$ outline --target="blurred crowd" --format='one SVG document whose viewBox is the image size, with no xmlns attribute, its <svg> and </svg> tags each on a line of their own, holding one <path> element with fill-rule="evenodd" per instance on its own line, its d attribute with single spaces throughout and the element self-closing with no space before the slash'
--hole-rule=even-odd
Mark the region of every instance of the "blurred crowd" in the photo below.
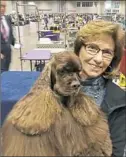
<svg viewBox="0 0 126 157">
<path fill-rule="evenodd" d="M 103 19 L 103 20 L 112 21 L 117 23 L 121 25 L 123 29 L 126 29 L 125 23 L 125 19 L 124 15 L 115 14 L 113 15 L 103 15 L 84 13 L 45 13 L 47 14 L 43 13 L 38 13 L 24 14 L 18 13 L 18 15 L 15 13 L 10 14 L 12 19 L 12 24 L 14 25 L 18 25 L 18 17 L 19 19 L 19 25 L 25 25 L 30 23 L 31 22 L 39 22 L 42 29 L 50 29 L 51 26 L 58 26 L 60 28 L 76 27 L 79 28 L 87 23 L 92 20 Z"/>
</svg>

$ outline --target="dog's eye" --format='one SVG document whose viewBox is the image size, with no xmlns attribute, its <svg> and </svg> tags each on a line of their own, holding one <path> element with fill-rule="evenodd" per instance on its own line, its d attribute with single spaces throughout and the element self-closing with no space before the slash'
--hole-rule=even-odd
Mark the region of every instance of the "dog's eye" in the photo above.
<svg viewBox="0 0 126 157">
<path fill-rule="evenodd" d="M 69 76 L 73 76 L 75 74 L 73 72 L 69 72 Z"/>
<path fill-rule="evenodd" d="M 57 72 L 58 74 L 63 75 L 64 74 L 64 70 L 63 69 L 59 69 Z"/>
<path fill-rule="evenodd" d="M 71 70 L 71 67 L 66 66 L 65 68 L 64 66 L 65 71 L 71 72 L 72 68 Z"/>
</svg>

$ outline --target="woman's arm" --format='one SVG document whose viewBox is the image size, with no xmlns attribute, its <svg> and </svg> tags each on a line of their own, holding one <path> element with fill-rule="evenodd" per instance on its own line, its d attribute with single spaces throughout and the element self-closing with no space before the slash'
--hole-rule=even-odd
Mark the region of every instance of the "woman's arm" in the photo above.
<svg viewBox="0 0 126 157">
<path fill-rule="evenodd" d="M 126 143 L 126 107 L 121 107 L 123 108 L 119 108 L 116 110 L 111 114 L 110 113 L 109 120 L 109 124 L 111 136 L 113 146 L 113 150 L 112 157 L 117 157 L 121 156 L 119 157 L 123 156 L 124 152 L 124 148 Z"/>
</svg>

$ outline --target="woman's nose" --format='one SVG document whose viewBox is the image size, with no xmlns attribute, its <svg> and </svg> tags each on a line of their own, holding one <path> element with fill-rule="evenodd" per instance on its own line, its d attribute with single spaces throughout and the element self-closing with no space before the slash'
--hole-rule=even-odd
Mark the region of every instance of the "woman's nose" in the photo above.
<svg viewBox="0 0 126 157">
<path fill-rule="evenodd" d="M 102 63 L 103 59 L 102 50 L 100 50 L 94 57 L 94 61 L 98 64 Z"/>
</svg>

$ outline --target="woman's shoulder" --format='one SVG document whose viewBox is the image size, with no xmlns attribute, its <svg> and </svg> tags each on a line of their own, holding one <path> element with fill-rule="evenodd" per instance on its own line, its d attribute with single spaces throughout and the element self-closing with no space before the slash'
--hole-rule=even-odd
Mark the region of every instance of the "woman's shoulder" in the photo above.
<svg viewBox="0 0 126 157">
<path fill-rule="evenodd" d="M 108 80 L 106 84 L 106 92 L 103 103 L 102 104 L 103 111 L 104 109 L 106 113 L 109 114 L 113 112 L 115 110 L 119 109 L 123 107 L 125 108 L 126 106 L 126 98 L 125 91 L 119 87 L 119 86 L 112 82 L 112 80 Z"/>
<path fill-rule="evenodd" d="M 113 81 L 111 79 L 107 81 L 106 86 L 106 93 L 110 93 L 109 94 L 117 97 L 118 99 L 121 95 L 121 97 L 124 96 L 125 96 L 125 91 L 120 87 L 118 86 L 120 85 L 118 85 Z M 116 94 L 116 95 L 115 96 L 115 94 Z"/>
</svg>

